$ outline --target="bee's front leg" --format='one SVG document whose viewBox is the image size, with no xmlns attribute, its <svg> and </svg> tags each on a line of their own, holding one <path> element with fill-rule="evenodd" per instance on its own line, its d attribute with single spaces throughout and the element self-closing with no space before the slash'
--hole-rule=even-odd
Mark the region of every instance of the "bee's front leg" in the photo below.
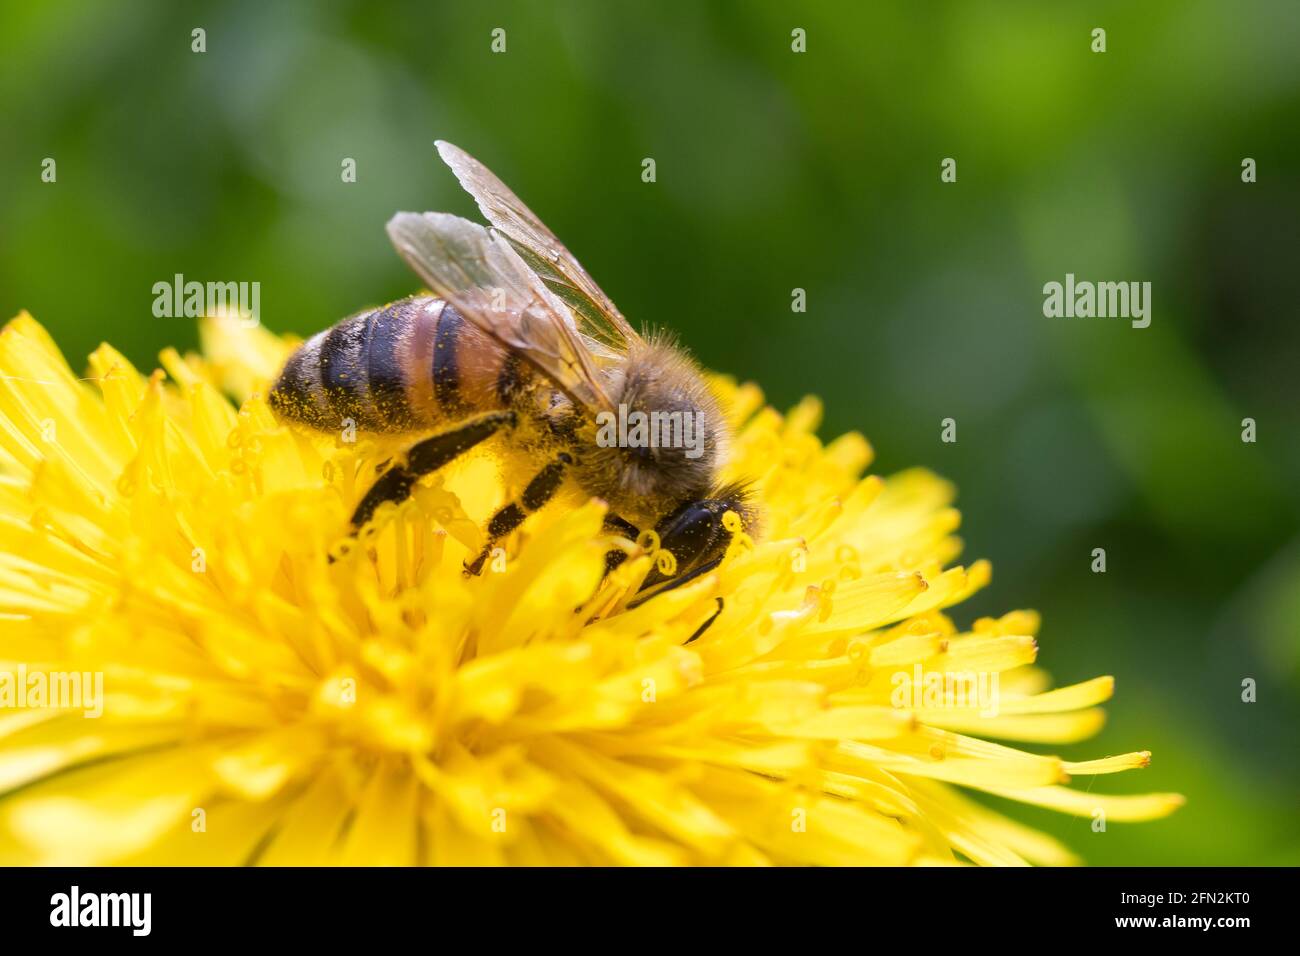
<svg viewBox="0 0 1300 956">
<path fill-rule="evenodd" d="M 627 607 L 633 608 L 653 596 L 680 585 L 716 567 L 722 558 L 720 554 L 697 567 L 689 570 L 680 578 L 672 579 L 670 583 L 658 588 L 651 594 L 645 594 L 633 599 Z M 639 530 L 630 522 L 617 515 L 609 514 L 604 521 L 603 530 L 609 533 L 622 535 L 635 542 L 640 536 Z M 717 596 L 715 610 L 692 634 L 684 643 L 688 644 L 700 637 L 713 624 L 724 609 L 724 600 Z M 606 553 L 606 576 L 625 561 L 629 555 L 620 548 L 614 548 Z M 675 547 L 674 558 L 681 552 L 685 557 L 687 549 L 680 547 L 686 539 L 683 534 L 693 540 L 696 535 L 679 530 L 677 534 L 671 536 L 671 552 Z M 692 528 L 698 527 L 699 515 L 693 512 L 696 518 L 686 523 Z M 646 583 L 642 583 L 641 590 L 645 590 L 647 584 L 657 583 L 647 576 Z M 669 539 L 661 538 L 661 546 L 669 548 Z M 722 528 L 727 542 L 731 534 Z M 664 579 L 653 570 L 650 575 L 657 575 L 660 582 Z"/>
<path fill-rule="evenodd" d="M 724 516 L 729 512 L 745 513 L 744 503 L 739 498 L 721 497 L 686 502 L 656 525 L 661 547 L 673 555 L 675 567 L 670 575 L 654 567 L 642 582 L 639 595 L 628 605 L 631 609 L 661 592 L 679 587 L 713 570 L 721 561 L 732 538 L 732 532 L 725 527 Z"/>
</svg>

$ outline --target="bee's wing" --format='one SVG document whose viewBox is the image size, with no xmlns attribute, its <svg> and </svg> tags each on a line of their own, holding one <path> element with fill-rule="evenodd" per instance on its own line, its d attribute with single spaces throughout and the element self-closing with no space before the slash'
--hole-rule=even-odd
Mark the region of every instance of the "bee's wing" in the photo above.
<svg viewBox="0 0 1300 956">
<path fill-rule="evenodd" d="M 595 410 L 607 410 L 611 405 L 601 386 L 598 371 L 579 334 L 570 311 L 519 256 L 508 241 L 483 226 L 447 213 L 397 213 L 386 226 L 392 244 L 432 291 L 460 311 L 467 320 L 532 363 L 575 401 Z"/>
<path fill-rule="evenodd" d="M 484 217 L 508 239 L 520 255 L 544 282 L 572 308 L 577 315 L 579 331 L 609 349 L 619 353 L 642 340 L 608 297 L 561 242 L 523 202 L 494 174 L 462 149 L 445 141 L 437 141 L 436 145 L 442 158 L 452 170 L 462 186 L 475 200 Z"/>
</svg>

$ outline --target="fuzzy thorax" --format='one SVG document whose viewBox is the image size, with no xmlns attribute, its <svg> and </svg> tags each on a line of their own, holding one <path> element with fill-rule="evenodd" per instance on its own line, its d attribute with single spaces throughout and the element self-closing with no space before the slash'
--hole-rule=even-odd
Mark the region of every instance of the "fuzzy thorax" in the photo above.
<svg viewBox="0 0 1300 956">
<path fill-rule="evenodd" d="M 684 501 L 706 497 L 714 487 L 720 462 L 724 460 L 728 438 L 724 416 L 695 363 L 668 341 L 655 340 L 630 350 L 624 361 L 609 368 L 604 386 L 614 408 L 598 416 L 593 440 L 585 445 L 578 476 L 586 491 L 609 502 L 612 511 L 638 524 L 649 526 Z"/>
</svg>

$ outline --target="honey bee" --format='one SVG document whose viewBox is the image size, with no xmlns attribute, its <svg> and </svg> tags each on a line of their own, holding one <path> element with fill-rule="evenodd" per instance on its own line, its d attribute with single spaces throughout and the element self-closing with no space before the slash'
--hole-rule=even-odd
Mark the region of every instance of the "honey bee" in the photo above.
<svg viewBox="0 0 1300 956">
<path fill-rule="evenodd" d="M 744 485 L 718 481 L 729 438 L 727 423 L 698 366 L 666 334 L 638 334 L 570 252 L 509 188 L 474 158 L 449 142 L 436 143 L 440 155 L 478 205 L 490 228 L 447 213 L 397 213 L 386 226 L 393 245 L 431 292 L 351 316 L 308 340 L 289 359 L 268 397 L 280 416 L 319 430 L 337 430 L 350 421 L 361 432 L 412 434 L 414 442 L 401 461 L 391 464 L 360 499 L 350 520 L 354 534 L 371 520 L 380 504 L 405 500 L 419 480 L 498 433 L 507 453 L 524 456 L 535 477 L 487 523 L 487 543 L 465 571 L 477 575 L 494 547 L 571 481 L 581 493 L 607 502 L 606 531 L 634 539 L 651 528 L 674 560 L 652 570 L 643 583 L 637 602 L 716 568 L 738 526 L 752 534 L 757 515 Z M 607 572 L 624 560 L 624 550 L 608 552 Z"/>
</svg>

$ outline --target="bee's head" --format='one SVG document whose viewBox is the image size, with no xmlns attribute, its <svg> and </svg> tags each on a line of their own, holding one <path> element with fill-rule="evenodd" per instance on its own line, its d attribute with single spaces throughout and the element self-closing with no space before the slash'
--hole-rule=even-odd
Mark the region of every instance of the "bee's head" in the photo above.
<svg viewBox="0 0 1300 956">
<path fill-rule="evenodd" d="M 611 367 L 606 376 L 606 389 L 614 408 L 597 415 L 595 441 L 586 455 L 593 492 L 607 499 L 614 511 L 632 520 L 654 521 L 682 501 L 705 496 L 713 485 L 727 445 L 726 424 L 717 402 L 696 365 L 669 342 L 655 340 L 632 348 L 623 361 Z"/>
</svg>

